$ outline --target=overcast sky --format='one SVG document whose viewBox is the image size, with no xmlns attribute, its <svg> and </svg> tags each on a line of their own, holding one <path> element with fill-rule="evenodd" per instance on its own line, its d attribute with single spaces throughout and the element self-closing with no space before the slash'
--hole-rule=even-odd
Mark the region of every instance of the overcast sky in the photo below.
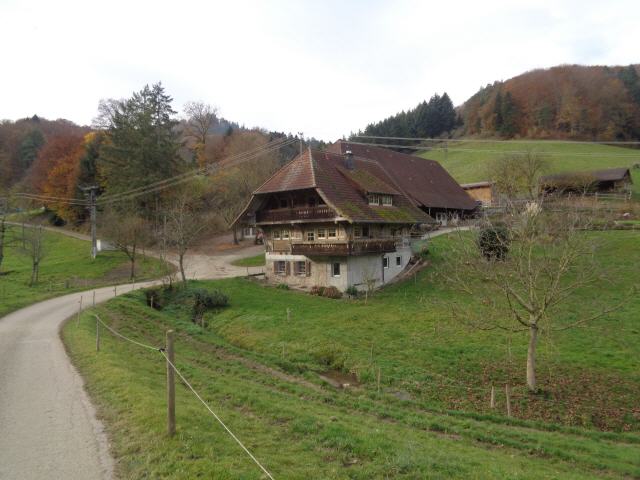
<svg viewBox="0 0 640 480">
<path fill-rule="evenodd" d="M 90 124 L 101 98 L 123 98 L 147 84 L 161 81 L 174 99 L 174 108 L 179 111 L 187 100 L 200 100 L 216 105 L 223 116 L 243 124 L 331 140 L 427 99 L 434 93 L 447 91 L 457 106 L 485 84 L 509 78 L 528 70 L 565 63 L 594 64 L 627 64 L 640 62 L 640 0 L 576 1 L 368 1 L 205 1 L 137 1 L 0 0 L 0 118 L 15 119 L 36 114 L 49 118 L 66 118 L 81 124 Z"/>
</svg>

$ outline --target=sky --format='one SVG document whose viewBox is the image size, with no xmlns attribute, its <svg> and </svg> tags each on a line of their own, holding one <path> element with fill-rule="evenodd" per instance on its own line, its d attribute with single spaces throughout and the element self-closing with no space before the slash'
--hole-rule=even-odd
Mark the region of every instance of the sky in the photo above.
<svg viewBox="0 0 640 480">
<path fill-rule="evenodd" d="M 161 81 L 180 112 L 187 101 L 201 101 L 216 106 L 222 116 L 246 126 L 293 133 L 330 141 L 403 110 L 409 109 L 436 93 L 447 92 L 457 106 L 484 85 L 513 77 L 529 70 L 563 64 L 616 65 L 640 62 L 640 0 L 578 1 L 515 0 L 503 1 L 393 1 L 363 0 L 181 1 L 0 0 L 0 119 L 16 119 L 36 114 L 50 119 L 61 118 L 88 125 L 96 115 L 99 99 L 128 97 L 146 85 Z"/>
</svg>

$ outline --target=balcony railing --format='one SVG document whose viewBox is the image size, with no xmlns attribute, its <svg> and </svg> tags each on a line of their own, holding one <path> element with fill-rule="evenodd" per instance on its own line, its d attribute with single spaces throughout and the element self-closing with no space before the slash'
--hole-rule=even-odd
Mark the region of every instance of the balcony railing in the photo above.
<svg viewBox="0 0 640 480">
<path fill-rule="evenodd" d="M 318 243 L 291 243 L 291 253 L 296 255 L 319 256 L 351 256 L 378 253 L 388 253 L 396 251 L 396 240 L 390 239 L 367 239 L 353 241 Z"/>
<path fill-rule="evenodd" d="M 335 211 L 326 205 L 321 206 L 311 207 L 304 207 L 288 208 L 257 211 L 256 218 L 257 223 L 270 222 L 280 222 L 300 220 L 328 219 L 332 219 L 336 217 Z"/>
</svg>

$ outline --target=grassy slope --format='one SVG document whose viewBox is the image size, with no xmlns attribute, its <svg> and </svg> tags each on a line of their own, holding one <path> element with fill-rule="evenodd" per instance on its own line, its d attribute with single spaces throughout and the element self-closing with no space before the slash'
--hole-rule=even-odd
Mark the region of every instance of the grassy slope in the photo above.
<svg viewBox="0 0 640 480">
<path fill-rule="evenodd" d="M 540 373 L 552 401 L 524 396 L 522 386 L 524 338 L 511 337 L 515 365 L 514 416 L 560 421 L 563 425 L 501 418 L 505 400 L 498 390 L 498 412 L 486 408 L 489 382 L 501 386 L 509 373 L 503 369 L 507 338 L 499 334 L 472 332 L 454 326 L 441 300 L 453 294 L 433 280 L 430 272 L 423 272 L 416 281 L 390 287 L 368 302 L 338 301 L 260 286 L 242 279 L 208 282 L 231 296 L 232 306 L 209 318 L 211 328 L 203 333 L 190 322 L 187 309 L 176 307 L 158 313 L 145 306 L 139 292 L 99 307 L 104 319 L 133 337 L 159 346 L 166 328 L 178 330 L 177 362 L 214 407 L 278 478 L 577 478 L 640 476 L 639 435 L 574 428 L 571 424 L 595 424 L 609 400 L 628 409 L 636 406 L 640 387 L 640 332 L 635 321 L 640 311 L 639 299 L 595 325 L 541 340 Z M 94 324 L 87 313 L 80 329 L 69 323 L 63 335 L 110 430 L 122 478 L 191 478 L 201 475 L 219 478 L 260 478 L 256 469 L 183 388 L 178 390 L 179 435 L 173 441 L 163 438 L 164 372 L 160 354 L 139 350 L 106 335 L 97 362 L 94 350 Z M 619 282 L 632 282 L 640 253 L 636 247 L 640 235 L 635 232 L 598 233 L 608 244 L 601 257 L 620 268 Z M 350 391 L 321 388 L 315 372 L 327 369 L 329 363 L 357 373 L 363 385 Z M 570 319 L 575 305 L 589 300 L 593 292 L 585 291 L 563 312 L 563 321 Z M 434 240 L 434 270 L 438 268 L 438 250 L 447 247 L 448 238 Z M 600 288 L 600 295 L 620 297 L 615 284 Z M 382 370 L 382 393 L 377 393 L 374 371 Z M 293 308 L 291 324 L 286 321 L 286 307 Z M 584 381 L 596 381 L 595 395 Z M 446 411 L 444 407 L 480 412 Z"/>
<path fill-rule="evenodd" d="M 261 254 L 250 257 L 242 258 L 235 261 L 231 263 L 236 266 L 245 267 L 256 267 L 265 265 L 265 254 L 261 252 Z"/>
<path fill-rule="evenodd" d="M 68 293 L 98 286 L 128 282 L 128 261 L 122 252 L 102 252 L 94 262 L 90 257 L 90 247 L 88 242 L 68 237 L 64 235 L 46 231 L 45 250 L 46 254 L 40 268 L 40 282 L 32 287 L 28 287 L 31 271 L 30 257 L 20 253 L 16 245 L 6 249 L 2 269 L 7 275 L 0 275 L 0 316 L 38 301 Z M 141 262 L 138 271 L 139 278 L 153 278 L 157 275 L 159 264 L 155 259 L 148 258 Z M 8 234 L 11 235 L 11 230 L 17 231 L 17 227 L 10 227 Z"/>
<path fill-rule="evenodd" d="M 486 180 L 488 164 L 493 159 L 505 154 L 510 151 L 521 151 L 529 149 L 540 153 L 553 152 L 554 156 L 548 156 L 551 172 L 574 171 L 579 171 L 617 167 L 631 167 L 635 164 L 640 162 L 640 150 L 634 150 L 620 147 L 604 145 L 571 144 L 536 141 L 524 142 L 491 143 L 469 141 L 457 143 L 449 147 L 446 155 L 443 149 L 438 149 L 423 153 L 422 156 L 439 161 L 454 177 L 458 181 L 462 183 Z M 632 168 L 632 175 L 634 182 L 634 192 L 640 195 L 640 170 Z M 595 157 L 577 156 L 586 153 L 599 155 Z M 619 155 L 636 155 L 632 158 L 616 156 Z"/>
</svg>

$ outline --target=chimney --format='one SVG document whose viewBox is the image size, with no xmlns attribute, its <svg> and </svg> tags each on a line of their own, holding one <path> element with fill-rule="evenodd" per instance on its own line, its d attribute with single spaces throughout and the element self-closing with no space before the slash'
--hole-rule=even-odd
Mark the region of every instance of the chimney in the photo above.
<svg viewBox="0 0 640 480">
<path fill-rule="evenodd" d="M 351 150 L 346 150 L 345 155 L 345 167 L 350 170 L 353 170 L 354 168 L 353 155 Z"/>
</svg>

